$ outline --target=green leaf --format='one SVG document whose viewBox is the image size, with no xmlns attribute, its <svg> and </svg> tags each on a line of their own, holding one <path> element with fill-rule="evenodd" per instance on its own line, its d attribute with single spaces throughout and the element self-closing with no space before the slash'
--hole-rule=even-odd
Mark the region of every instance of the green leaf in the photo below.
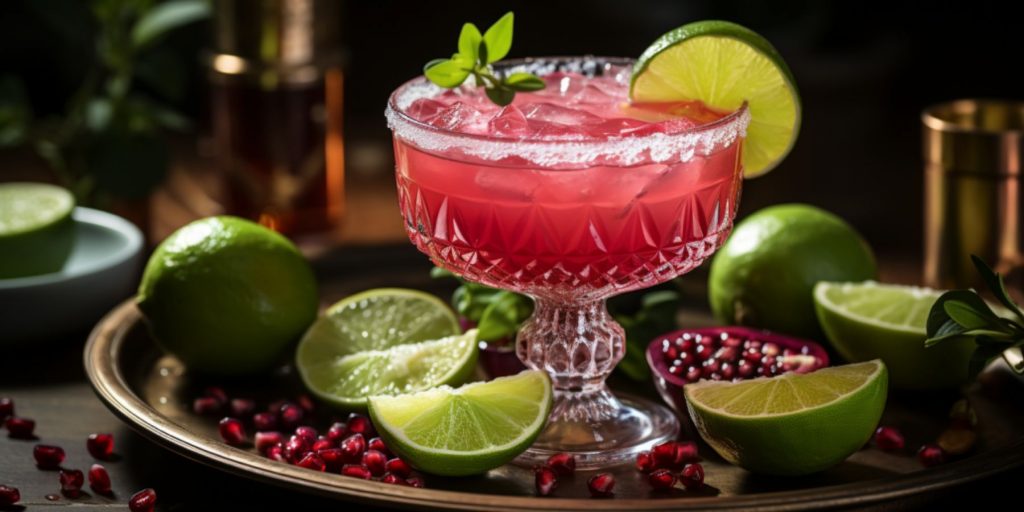
<svg viewBox="0 0 1024 512">
<path fill-rule="evenodd" d="M 461 62 L 451 59 L 435 59 L 427 64 L 424 69 L 425 76 L 432 82 L 439 86 L 447 88 L 453 88 L 462 84 L 470 74 L 469 70 L 465 69 Z"/>
<path fill-rule="evenodd" d="M 492 102 L 499 106 L 505 106 L 513 102 L 515 91 L 504 87 L 499 86 L 499 87 L 486 88 L 486 94 Z"/>
<path fill-rule="evenodd" d="M 0 78 L 0 147 L 8 147 L 18 145 L 25 141 L 31 124 L 32 114 L 29 102 L 22 79 L 13 75 L 5 75 Z"/>
<path fill-rule="evenodd" d="M 508 12 L 487 29 L 482 38 L 488 47 L 487 64 L 502 60 L 508 53 L 512 44 L 513 25 L 514 17 L 513 12 Z"/>
<path fill-rule="evenodd" d="M 455 274 L 448 270 L 440 267 L 435 267 L 431 268 L 430 274 L 431 278 L 435 279 L 448 278 L 456 278 Z"/>
<path fill-rule="evenodd" d="M 459 54 L 475 66 L 478 61 L 479 50 L 481 46 L 482 37 L 477 27 L 471 23 L 465 23 L 462 28 L 459 38 L 458 44 Z"/>
<path fill-rule="evenodd" d="M 202 19 L 209 17 L 211 11 L 209 2 L 203 0 L 172 0 L 157 5 L 145 13 L 135 24 L 132 30 L 132 44 L 137 50 L 145 48 L 167 33 L 177 28 Z"/>
<path fill-rule="evenodd" d="M 998 318 L 979 297 L 975 296 L 976 300 L 971 303 L 960 300 L 951 300 L 947 301 L 943 304 L 943 308 L 950 318 L 959 324 L 964 328 L 969 330 L 982 328 L 994 324 L 999 325 Z"/>
<path fill-rule="evenodd" d="M 520 303 L 521 296 L 511 292 L 501 291 L 494 296 L 493 302 L 485 309 L 477 326 L 478 332 L 477 340 L 495 341 L 514 337 L 519 328 L 521 323 L 526 318 L 522 314 Z"/>
<path fill-rule="evenodd" d="M 1006 288 L 1005 283 L 1001 275 L 997 273 L 982 260 L 977 256 L 972 254 L 971 257 L 973 263 L 992 294 L 1006 307 L 1015 313 L 1017 317 L 1024 321 L 1024 314 L 1009 294 Z"/>
<path fill-rule="evenodd" d="M 520 72 L 512 74 L 505 79 L 505 85 L 516 91 L 525 92 L 540 90 L 545 88 L 545 82 L 538 77 L 530 73 Z"/>
</svg>

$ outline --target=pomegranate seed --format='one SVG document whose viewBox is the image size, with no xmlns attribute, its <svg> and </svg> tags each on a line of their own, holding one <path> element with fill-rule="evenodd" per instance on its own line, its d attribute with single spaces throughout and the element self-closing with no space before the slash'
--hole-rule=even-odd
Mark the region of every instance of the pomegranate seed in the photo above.
<svg viewBox="0 0 1024 512">
<path fill-rule="evenodd" d="M 702 487 L 704 482 L 704 471 L 702 466 L 698 463 L 685 465 L 679 476 L 679 482 L 688 489 L 698 489 Z"/>
<path fill-rule="evenodd" d="M 425 488 L 425 481 L 421 476 L 417 475 L 413 475 L 406 479 L 406 483 L 410 486 L 417 488 Z"/>
<path fill-rule="evenodd" d="M 340 448 L 344 455 L 345 461 L 348 463 L 358 463 L 362 458 L 363 453 L 366 451 L 366 441 L 362 434 L 356 433 L 343 440 L 340 444 Z"/>
<path fill-rule="evenodd" d="M 153 512 L 157 498 L 156 492 L 151 488 L 146 488 L 132 495 L 129 501 L 129 508 L 131 512 Z"/>
<path fill-rule="evenodd" d="M 76 498 L 80 495 L 82 487 L 84 483 L 84 475 L 81 470 L 73 469 L 61 469 L 60 471 L 59 478 L 61 486 L 61 490 L 64 495 L 70 498 Z"/>
<path fill-rule="evenodd" d="M 330 440 L 325 437 L 321 437 L 314 441 L 311 447 L 311 451 L 316 452 L 323 450 L 335 448 L 335 444 Z"/>
<path fill-rule="evenodd" d="M 305 414 L 304 410 L 300 407 L 287 401 L 280 409 L 279 419 L 284 428 L 290 430 L 298 427 L 304 418 Z"/>
<path fill-rule="evenodd" d="M 368 417 L 357 413 L 350 414 L 346 423 L 347 427 L 349 433 L 354 433 L 361 434 L 365 437 L 372 437 L 375 432 L 371 422 Z"/>
<path fill-rule="evenodd" d="M 553 468 L 547 465 L 546 465 L 536 467 L 534 471 L 535 475 L 535 487 L 538 495 L 543 496 L 548 496 L 558 486 L 558 472 Z"/>
<path fill-rule="evenodd" d="M 698 452 L 698 448 L 696 444 L 692 442 L 677 442 L 674 456 L 673 465 L 676 468 L 682 468 L 687 464 L 698 462 L 700 459 Z"/>
<path fill-rule="evenodd" d="M 328 438 L 336 443 L 338 443 L 349 435 L 348 429 L 346 424 L 341 422 L 336 422 L 328 429 L 327 436 Z"/>
<path fill-rule="evenodd" d="M 104 495 L 111 495 L 111 480 L 108 472 L 101 464 L 93 464 L 89 471 L 88 476 L 90 487 L 96 493 Z"/>
<path fill-rule="evenodd" d="M 905 446 L 905 441 L 903 436 L 900 431 L 893 427 L 881 426 L 875 432 L 875 443 L 878 448 L 884 451 L 890 452 L 903 450 Z"/>
<path fill-rule="evenodd" d="M 206 416 L 212 416 L 219 415 L 222 411 L 223 407 L 223 403 L 212 397 L 199 397 L 194 399 L 192 407 L 194 413 Z"/>
<path fill-rule="evenodd" d="M 676 477 L 669 469 L 659 469 L 652 472 L 648 476 L 648 481 L 652 488 L 659 490 L 664 490 L 672 488 L 676 482 Z"/>
<path fill-rule="evenodd" d="M 14 403 L 13 399 L 6 397 L 0 397 L 0 423 L 2 423 L 8 418 L 14 415 Z"/>
<path fill-rule="evenodd" d="M 310 452 L 303 457 L 296 465 L 308 469 L 316 471 L 325 471 L 326 465 L 324 461 L 318 454 Z"/>
<path fill-rule="evenodd" d="M 385 469 L 386 471 L 397 475 L 404 478 L 408 478 L 412 473 L 412 469 L 407 462 L 399 458 L 394 458 L 387 461 L 385 465 Z"/>
<path fill-rule="evenodd" d="M 341 475 L 369 480 L 373 477 L 370 471 L 367 467 L 360 464 L 345 464 L 341 470 Z"/>
<path fill-rule="evenodd" d="M 656 445 L 652 448 L 651 453 L 654 463 L 654 468 L 671 468 L 675 463 L 677 444 L 675 441 L 667 441 Z"/>
<path fill-rule="evenodd" d="M 288 463 L 289 461 L 285 453 L 285 449 L 283 444 L 277 444 L 269 447 L 266 452 L 266 457 L 272 460 Z"/>
<path fill-rule="evenodd" d="M 588 488 L 592 496 L 597 497 L 610 497 L 614 495 L 613 491 L 615 483 L 615 479 L 613 475 L 609 473 L 600 473 L 595 475 L 588 480 Z"/>
<path fill-rule="evenodd" d="M 385 473 L 381 478 L 380 482 L 384 483 L 398 485 L 408 485 L 405 479 L 393 473 Z"/>
<path fill-rule="evenodd" d="M 34 433 L 35 423 L 33 419 L 15 417 L 11 417 L 6 422 L 6 427 L 9 433 L 9 437 L 13 438 L 30 440 L 35 438 Z"/>
<path fill-rule="evenodd" d="M 387 447 L 384 441 L 379 437 L 374 437 L 369 440 L 367 446 L 368 450 L 376 450 L 381 452 L 389 458 L 394 456 L 390 450 Z"/>
<path fill-rule="evenodd" d="M 387 456 L 378 450 L 367 450 L 362 457 L 362 464 L 369 469 L 373 476 L 381 476 L 385 471 L 385 466 L 387 462 Z"/>
<path fill-rule="evenodd" d="M 65 451 L 60 447 L 40 444 L 34 446 L 33 453 L 38 469 L 51 470 L 59 469 L 61 464 L 65 459 Z"/>
<path fill-rule="evenodd" d="M 276 430 L 278 426 L 278 417 L 276 413 L 268 412 L 261 412 L 263 413 L 258 413 L 253 416 L 253 424 L 255 429 L 259 431 L 269 431 Z"/>
<path fill-rule="evenodd" d="M 746 379 L 751 377 L 755 374 L 756 367 L 748 361 L 744 360 L 738 364 L 737 369 L 737 373 L 740 379 Z"/>
<path fill-rule="evenodd" d="M 945 453 L 940 446 L 933 444 L 924 444 L 917 452 L 918 459 L 923 466 L 930 467 L 942 464 L 945 460 Z"/>
<path fill-rule="evenodd" d="M 221 438 L 228 444 L 234 446 L 238 446 L 245 443 L 245 430 L 240 420 L 234 418 L 226 417 L 219 422 L 218 428 Z"/>
<path fill-rule="evenodd" d="M 247 417 L 254 413 L 256 405 L 253 400 L 236 398 L 231 400 L 229 410 L 232 416 L 240 418 Z"/>
<path fill-rule="evenodd" d="M 310 444 L 314 443 L 318 439 L 319 433 L 315 428 L 308 426 L 300 426 L 295 429 L 294 434 L 303 437 L 307 439 Z"/>
<path fill-rule="evenodd" d="M 685 376 L 686 381 L 691 383 L 696 382 L 701 379 L 702 373 L 701 368 L 695 366 L 689 368 Z"/>
<path fill-rule="evenodd" d="M 558 453 L 551 456 L 547 459 L 547 465 L 561 476 L 568 476 L 574 474 L 576 467 L 576 460 L 571 454 L 565 453 Z"/>
<path fill-rule="evenodd" d="M 89 435 L 86 443 L 88 452 L 96 459 L 105 460 L 109 460 L 113 454 L 114 446 L 114 439 L 112 434 L 106 433 L 95 433 Z"/>
<path fill-rule="evenodd" d="M 317 453 L 325 463 L 326 467 L 330 471 L 339 471 L 344 464 L 344 452 L 338 448 L 330 448 L 326 449 L 320 450 Z"/>
<path fill-rule="evenodd" d="M 306 413 L 313 413 L 315 410 L 315 403 L 312 398 L 305 394 L 302 394 L 295 398 L 297 403 Z"/>
<path fill-rule="evenodd" d="M 212 398 L 218 401 L 222 406 L 227 404 L 229 400 L 227 394 L 223 388 L 216 386 L 206 387 L 202 396 Z"/>
<path fill-rule="evenodd" d="M 647 473 L 653 470 L 655 466 L 654 459 L 652 455 L 649 451 L 646 451 L 638 453 L 636 461 L 636 469 L 641 472 Z"/>
<path fill-rule="evenodd" d="M 284 455 L 289 461 L 294 462 L 301 460 L 306 454 L 310 452 L 311 445 L 305 437 L 293 435 L 284 443 Z"/>
<path fill-rule="evenodd" d="M 780 352 L 779 346 L 774 343 L 768 343 L 764 344 L 761 349 L 762 354 L 773 357 L 777 356 Z"/>
<path fill-rule="evenodd" d="M 4 485 L 0 485 L 0 506 L 10 506 L 16 504 L 20 499 L 20 492 L 17 488 Z"/>
<path fill-rule="evenodd" d="M 255 447 L 260 454 L 267 454 L 270 447 L 277 445 L 283 442 L 284 438 L 282 433 L 275 431 L 267 431 L 263 432 L 257 432 L 255 435 Z"/>
</svg>

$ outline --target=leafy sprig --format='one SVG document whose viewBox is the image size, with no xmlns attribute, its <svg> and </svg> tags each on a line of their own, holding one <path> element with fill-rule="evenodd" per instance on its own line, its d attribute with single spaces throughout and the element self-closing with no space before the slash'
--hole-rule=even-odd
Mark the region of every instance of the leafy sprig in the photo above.
<svg viewBox="0 0 1024 512">
<path fill-rule="evenodd" d="M 986 263 L 972 254 L 972 261 L 988 288 L 995 297 L 1016 319 L 1001 317 L 973 290 L 954 290 L 943 293 L 930 310 L 927 322 L 926 348 L 954 340 L 973 339 L 977 345 L 969 363 L 969 373 L 972 378 L 976 377 L 993 358 L 1002 356 L 1016 373 L 1024 375 L 1024 313 L 1008 293 L 1002 276 L 991 269 Z"/>
<path fill-rule="evenodd" d="M 514 16 L 512 12 L 508 12 L 481 34 L 480 30 L 472 23 L 464 23 L 458 41 L 458 52 L 448 59 L 433 59 L 424 66 L 424 74 L 432 82 L 442 87 L 454 88 L 459 86 L 472 75 L 477 87 L 484 87 L 488 98 L 497 105 L 504 106 L 512 102 L 516 93 L 540 90 L 545 87 L 544 81 L 532 73 L 520 72 L 512 73 L 507 76 L 496 75 L 491 65 L 505 57 L 511 48 Z"/>
</svg>

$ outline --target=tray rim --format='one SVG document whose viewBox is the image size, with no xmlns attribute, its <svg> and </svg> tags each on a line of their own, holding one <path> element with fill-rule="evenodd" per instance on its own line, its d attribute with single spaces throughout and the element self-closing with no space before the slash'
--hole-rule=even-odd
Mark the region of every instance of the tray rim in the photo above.
<svg viewBox="0 0 1024 512">
<path fill-rule="evenodd" d="M 128 299 L 104 316 L 90 334 L 83 352 L 84 367 L 91 386 L 102 403 L 133 430 L 164 448 L 189 459 L 220 470 L 273 485 L 336 499 L 353 500 L 368 504 L 418 509 L 501 510 L 674 510 L 681 509 L 803 510 L 845 506 L 865 506 L 959 485 L 994 475 L 1024 465 L 1024 436 L 1006 449 L 978 455 L 933 468 L 876 481 L 858 482 L 807 489 L 728 496 L 631 499 L 543 498 L 404 487 L 316 472 L 276 462 L 196 434 L 157 412 L 131 389 L 117 362 L 127 332 L 143 319 L 132 298 Z"/>
</svg>

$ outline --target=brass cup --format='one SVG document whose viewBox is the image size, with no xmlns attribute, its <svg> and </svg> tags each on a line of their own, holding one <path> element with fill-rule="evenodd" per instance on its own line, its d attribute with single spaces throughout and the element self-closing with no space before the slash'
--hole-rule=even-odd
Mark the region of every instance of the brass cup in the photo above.
<svg viewBox="0 0 1024 512">
<path fill-rule="evenodd" d="M 1022 268 L 1021 198 L 1020 191 L 1021 170 L 1024 165 L 1024 102 L 966 99 L 928 107 L 922 114 L 925 173 L 925 241 L 924 283 L 933 288 L 963 288 L 980 284 L 970 259 L 970 254 L 976 254 L 1006 276 Z"/>
</svg>

